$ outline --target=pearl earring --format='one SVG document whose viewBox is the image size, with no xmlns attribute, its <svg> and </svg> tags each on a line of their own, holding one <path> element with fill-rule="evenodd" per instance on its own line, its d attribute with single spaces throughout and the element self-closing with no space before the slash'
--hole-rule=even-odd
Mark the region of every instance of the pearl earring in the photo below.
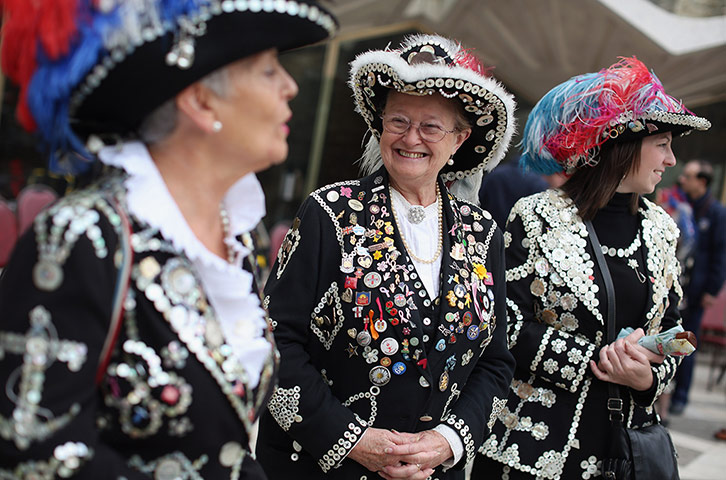
<svg viewBox="0 0 726 480">
<path fill-rule="evenodd" d="M 447 164 L 450 166 L 454 165 L 454 162 L 453 155 L 447 160 Z"/>
<path fill-rule="evenodd" d="M 215 120 L 212 125 L 212 129 L 214 132 L 218 132 L 222 130 L 223 125 L 221 121 Z"/>
</svg>

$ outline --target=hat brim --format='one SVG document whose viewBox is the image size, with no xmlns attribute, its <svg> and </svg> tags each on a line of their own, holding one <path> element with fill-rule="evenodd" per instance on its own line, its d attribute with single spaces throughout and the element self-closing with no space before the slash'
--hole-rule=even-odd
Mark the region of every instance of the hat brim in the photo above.
<svg viewBox="0 0 726 480">
<path fill-rule="evenodd" d="M 356 109 L 362 116 L 373 134 L 379 139 L 382 127 L 380 107 L 388 92 L 392 90 L 403 93 L 418 95 L 429 95 L 438 94 L 460 103 L 472 127 L 471 134 L 454 156 L 454 166 L 446 165 L 440 173 L 445 180 L 455 180 L 463 178 L 483 169 L 488 171 L 492 169 L 504 158 L 515 129 L 514 111 L 516 106 L 513 97 L 495 80 L 459 66 L 423 64 L 409 65 L 396 51 L 371 51 L 358 56 L 351 64 L 350 86 L 353 91 Z"/>
<path fill-rule="evenodd" d="M 110 52 L 75 91 L 71 105 L 71 124 L 74 131 L 82 137 L 92 133 L 123 134 L 134 133 L 148 114 L 188 86 L 210 73 L 235 61 L 271 48 L 284 51 L 321 41 L 333 35 L 337 28 L 336 19 L 322 8 L 304 1 L 270 2 L 276 8 L 252 11 L 249 6 L 253 2 L 229 2 L 235 8 L 212 13 L 205 21 L 206 33 L 194 39 L 194 61 L 187 70 L 167 63 L 165 58 L 175 44 L 175 33 L 170 31 L 137 47 L 118 61 Z"/>
<path fill-rule="evenodd" d="M 624 142 L 636 140 L 652 135 L 656 135 L 662 133 L 671 132 L 674 138 L 688 134 L 694 130 L 704 131 L 709 129 L 711 124 L 707 119 L 695 116 L 689 113 L 678 113 L 655 111 L 634 122 L 633 121 L 620 124 L 616 127 L 610 130 L 611 138 L 616 142 Z"/>
</svg>

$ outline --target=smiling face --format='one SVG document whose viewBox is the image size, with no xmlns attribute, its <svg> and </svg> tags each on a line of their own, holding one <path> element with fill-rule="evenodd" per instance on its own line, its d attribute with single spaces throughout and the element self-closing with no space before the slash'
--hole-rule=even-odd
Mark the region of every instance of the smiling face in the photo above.
<svg viewBox="0 0 726 480">
<path fill-rule="evenodd" d="M 672 133 L 668 132 L 649 136 L 643 138 L 640 151 L 640 161 L 638 166 L 635 170 L 628 173 L 621 183 L 617 191 L 621 193 L 628 193 L 647 194 L 652 193 L 659 182 L 665 169 L 676 164 L 676 160 L 671 148 Z"/>
<path fill-rule="evenodd" d="M 243 157 L 250 171 L 259 171 L 285 160 L 288 152 L 287 138 L 289 131 L 287 124 L 292 115 L 288 103 L 298 92 L 298 86 L 279 62 L 276 50 L 270 49 L 251 56 L 230 65 L 227 94 L 218 98 L 216 106 L 219 121 L 223 124 L 222 130 L 216 134 L 215 140 L 220 148 L 227 151 L 221 153 L 239 158 Z"/>
<path fill-rule="evenodd" d="M 416 126 L 423 125 L 437 126 L 446 131 L 454 130 L 457 116 L 456 105 L 450 100 L 438 95 L 415 96 L 391 91 L 388 96 L 384 114 L 387 118 L 393 116 L 407 120 L 412 126 L 403 134 L 390 133 L 384 129 L 380 141 L 380 148 L 383 162 L 394 184 L 397 184 L 409 189 L 433 188 L 439 173 L 448 160 L 468 137 L 471 131 L 470 129 L 448 133 L 438 142 L 426 141 L 422 139 Z"/>
</svg>

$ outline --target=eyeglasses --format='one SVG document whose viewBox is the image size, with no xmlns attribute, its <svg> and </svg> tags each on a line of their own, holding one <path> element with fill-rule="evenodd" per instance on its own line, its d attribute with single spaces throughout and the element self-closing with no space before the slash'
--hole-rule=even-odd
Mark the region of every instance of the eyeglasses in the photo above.
<svg viewBox="0 0 726 480">
<path fill-rule="evenodd" d="M 401 135 L 406 133 L 412 126 L 416 128 L 421 139 L 428 142 L 435 143 L 440 141 L 444 138 L 446 134 L 455 132 L 457 130 L 447 130 L 440 126 L 435 124 L 427 123 L 414 124 L 408 119 L 404 117 L 396 115 L 381 116 L 384 130 L 392 134 Z"/>
</svg>

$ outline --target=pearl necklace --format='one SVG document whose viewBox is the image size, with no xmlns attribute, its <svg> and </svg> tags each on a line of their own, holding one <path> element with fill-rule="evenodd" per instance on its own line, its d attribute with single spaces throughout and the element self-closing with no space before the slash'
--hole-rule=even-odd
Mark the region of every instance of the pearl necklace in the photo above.
<svg viewBox="0 0 726 480">
<path fill-rule="evenodd" d="M 407 242 L 402 229 L 401 229 L 396 210 L 394 206 L 393 196 L 390 186 L 389 189 L 389 196 L 391 199 L 391 208 L 405 248 L 411 258 L 419 263 L 428 264 L 434 263 L 438 259 L 442 252 L 443 246 L 443 242 L 442 199 L 438 183 L 436 183 L 436 194 L 438 205 L 438 242 L 437 249 L 433 257 L 428 260 L 417 257 L 409 246 Z M 419 222 L 414 221 L 409 217 L 412 223 L 420 223 L 423 219 L 423 215 Z"/>
<path fill-rule="evenodd" d="M 233 241 L 231 233 L 230 221 L 228 213 L 223 203 L 220 203 L 219 211 L 222 224 L 223 234 L 224 238 L 223 239 L 227 252 L 227 259 L 228 263 L 233 264 L 235 263 L 235 257 L 236 259 L 235 251 L 231 243 Z"/>
<path fill-rule="evenodd" d="M 627 259 L 627 264 L 636 274 L 640 283 L 645 283 L 646 279 L 645 275 L 639 270 L 639 264 L 636 258 L 629 258 L 641 247 L 640 230 L 638 230 L 635 238 L 631 245 L 625 249 L 621 248 L 616 249 L 612 247 L 608 247 L 604 245 L 601 245 L 602 253 L 612 258 L 622 258 Z"/>
</svg>

